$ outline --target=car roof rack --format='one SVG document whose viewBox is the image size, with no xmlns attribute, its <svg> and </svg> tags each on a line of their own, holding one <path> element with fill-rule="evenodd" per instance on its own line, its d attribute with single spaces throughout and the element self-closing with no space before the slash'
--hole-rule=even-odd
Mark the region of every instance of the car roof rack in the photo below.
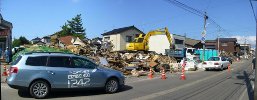
<svg viewBox="0 0 257 100">
<path fill-rule="evenodd" d="M 55 53 L 56 55 L 56 53 L 65 54 L 74 54 L 72 53 L 60 52 L 45 52 L 41 51 L 39 52 L 31 51 L 33 52 L 29 52 L 25 53 L 25 55 L 29 54 L 38 53 L 46 53 L 51 54 Z"/>
</svg>

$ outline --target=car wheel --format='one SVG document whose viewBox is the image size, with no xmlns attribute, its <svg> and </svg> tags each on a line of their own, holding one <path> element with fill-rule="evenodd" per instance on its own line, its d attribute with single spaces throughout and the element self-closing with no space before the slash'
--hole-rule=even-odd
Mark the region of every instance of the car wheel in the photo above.
<svg viewBox="0 0 257 100">
<path fill-rule="evenodd" d="M 47 97 L 49 93 L 49 87 L 48 83 L 47 83 L 44 81 L 36 81 L 32 83 L 29 89 L 30 95 L 35 98 L 39 99 Z"/>
<path fill-rule="evenodd" d="M 117 92 L 117 91 L 119 87 L 119 85 L 117 79 L 113 78 L 109 79 L 106 83 L 105 88 L 106 93 L 113 93 Z"/>
<path fill-rule="evenodd" d="M 222 66 L 221 65 L 220 71 L 223 71 L 224 67 Z"/>
<path fill-rule="evenodd" d="M 209 71 L 209 68 L 204 69 L 207 71 Z"/>
</svg>

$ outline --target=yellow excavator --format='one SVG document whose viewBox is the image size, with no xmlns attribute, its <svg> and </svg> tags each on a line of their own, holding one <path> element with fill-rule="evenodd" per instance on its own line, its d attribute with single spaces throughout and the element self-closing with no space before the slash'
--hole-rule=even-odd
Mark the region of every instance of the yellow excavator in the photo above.
<svg viewBox="0 0 257 100">
<path fill-rule="evenodd" d="M 168 30 L 169 29 L 165 27 L 164 29 L 160 29 L 151 31 L 146 34 L 147 35 L 143 36 L 145 34 L 140 34 L 138 38 L 137 36 L 133 41 L 133 42 L 127 44 L 126 46 L 126 50 L 131 51 L 148 51 L 149 49 L 149 44 L 148 46 L 149 39 L 151 36 L 156 35 L 161 35 L 165 34 L 167 37 L 170 44 L 170 48 L 174 48 L 173 47 L 172 43 L 173 44 L 172 38 Z"/>
</svg>

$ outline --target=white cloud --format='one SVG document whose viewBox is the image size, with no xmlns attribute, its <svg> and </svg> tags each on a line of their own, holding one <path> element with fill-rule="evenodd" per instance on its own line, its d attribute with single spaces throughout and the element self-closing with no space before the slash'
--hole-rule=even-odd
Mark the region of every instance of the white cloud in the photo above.
<svg viewBox="0 0 257 100">
<path fill-rule="evenodd" d="M 237 38 L 238 43 L 243 44 L 245 43 L 245 38 L 246 40 L 247 45 L 248 44 L 252 44 L 250 45 L 254 48 L 256 45 L 256 36 L 231 36 L 231 38 Z"/>
</svg>

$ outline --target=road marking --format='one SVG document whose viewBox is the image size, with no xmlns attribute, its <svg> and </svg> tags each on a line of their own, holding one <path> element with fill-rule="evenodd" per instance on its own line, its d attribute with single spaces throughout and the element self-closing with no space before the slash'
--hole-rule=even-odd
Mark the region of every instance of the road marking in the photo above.
<svg viewBox="0 0 257 100">
<path fill-rule="evenodd" d="M 166 94 L 171 93 L 178 90 L 189 87 L 193 85 L 197 84 L 206 80 L 213 78 L 222 74 L 226 73 L 226 71 L 223 71 L 223 72 L 213 75 L 209 77 L 207 77 L 203 79 L 195 81 L 191 83 L 187 84 L 174 88 L 167 90 L 166 90 L 159 92 L 154 93 L 147 95 L 137 98 L 131 99 L 134 100 L 146 100 L 161 96 Z"/>
</svg>

